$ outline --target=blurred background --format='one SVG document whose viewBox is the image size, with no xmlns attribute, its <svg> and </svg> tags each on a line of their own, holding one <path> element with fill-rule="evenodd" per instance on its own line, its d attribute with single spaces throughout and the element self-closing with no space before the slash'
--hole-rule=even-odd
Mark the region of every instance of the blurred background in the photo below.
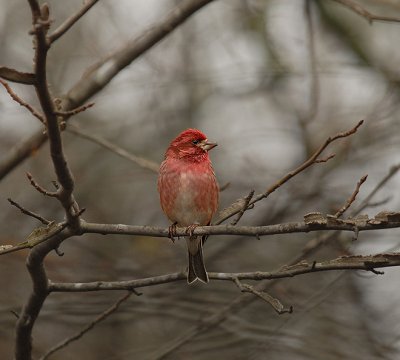
<svg viewBox="0 0 400 360">
<path fill-rule="evenodd" d="M 332 145 L 325 154 L 336 153 L 334 160 L 316 165 L 299 175 L 243 216 L 240 225 L 263 225 L 302 220 L 303 215 L 311 211 L 333 214 L 345 203 L 363 174 L 369 175 L 353 207 L 357 207 L 399 159 L 400 111 L 399 92 L 400 24 L 392 21 L 371 23 L 334 0 L 218 0 L 204 7 L 173 33 L 117 75 L 93 100 L 97 105 L 69 120 L 81 129 L 104 138 L 134 154 L 159 163 L 169 142 L 184 128 L 197 127 L 220 145 L 210 153 L 220 185 L 230 184 L 221 194 L 221 209 L 253 190 L 260 193 L 307 159 L 328 136 L 351 128 L 362 118 L 366 122 L 356 135 Z M 384 276 L 352 271 L 317 273 L 268 283 L 268 293 L 295 309 L 293 314 L 277 315 L 269 305 L 256 298 L 240 302 L 241 293 L 233 283 L 213 281 L 193 286 L 180 282 L 142 289 L 143 296 L 133 296 L 113 315 L 80 339 L 54 355 L 53 359 L 254 359 L 396 359 L 400 357 L 398 268 L 386 269 Z M 87 221 L 164 226 L 168 223 L 159 207 L 156 187 L 157 175 L 74 133 L 63 132 L 65 150 L 76 181 L 75 196 Z M 181 1 L 162 0 L 100 1 L 69 32 L 56 42 L 49 53 L 48 74 L 53 94 L 61 97 L 78 81 L 89 66 L 144 32 Z M 51 253 L 45 261 L 50 280 L 72 282 L 135 279 L 185 270 L 186 264 L 184 241 L 135 237 L 85 235 L 62 243 L 63 258 Z M 15 244 L 24 240 L 38 223 L 8 204 L 8 197 L 52 220 L 61 221 L 64 215 L 59 203 L 36 192 L 24 177 L 28 170 L 42 185 L 50 188 L 55 177 L 46 144 L 0 181 L 0 244 Z M 209 239 L 204 249 L 207 270 L 221 272 L 272 271 L 302 256 L 306 243 L 325 235 L 313 233 L 265 237 L 261 239 L 228 236 Z M 122 292 L 99 292 L 91 293 L 55 293 L 48 298 L 33 331 L 34 353 L 37 357 L 58 342 L 80 330 L 120 297 Z M 32 287 L 25 265 L 27 250 L 0 256 L 0 352 L 5 360 L 13 357 L 15 312 L 19 312 Z M 0 0 L 0 64 L 24 71 L 32 70 L 31 18 L 27 1 Z M 399 250 L 399 229 L 361 233 L 357 242 L 352 242 L 352 233 L 336 234 L 316 250 L 309 253 L 306 259 L 320 261 L 346 254 L 368 254 Z M 0 160 L 14 146 L 41 129 L 41 124 L 0 89 Z M 399 210 L 399 176 L 395 176 L 377 194 L 363 212 L 372 216 L 382 210 Z M 376 14 L 400 17 L 400 2 L 393 0 L 357 0 L 358 4 Z M 81 6 L 81 1 L 49 1 L 55 28 Z M 39 107 L 32 87 L 9 83 L 24 100 Z"/>
</svg>

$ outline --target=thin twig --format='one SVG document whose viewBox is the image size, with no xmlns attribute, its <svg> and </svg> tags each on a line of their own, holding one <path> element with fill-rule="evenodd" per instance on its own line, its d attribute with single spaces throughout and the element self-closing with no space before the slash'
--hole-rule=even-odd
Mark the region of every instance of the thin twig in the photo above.
<svg viewBox="0 0 400 360">
<path fill-rule="evenodd" d="M 367 179 L 368 175 L 364 175 L 358 182 L 354 191 L 343 206 L 333 215 L 336 217 L 341 217 L 344 213 L 344 212 L 348 210 L 348 209 L 356 199 L 357 195 L 359 192 L 360 188 L 362 185 Z"/>
<path fill-rule="evenodd" d="M 31 173 L 27 172 L 26 175 L 32 186 L 39 192 L 46 196 L 53 197 L 58 197 L 60 193 L 56 192 L 52 192 L 48 191 L 38 184 L 34 178 L 33 177 Z"/>
<path fill-rule="evenodd" d="M 231 223 L 231 225 L 236 225 L 244 214 L 245 211 L 249 209 L 249 203 L 254 195 L 255 190 L 251 190 L 247 197 L 245 198 L 242 209 L 239 212 L 237 216 Z"/>
<path fill-rule="evenodd" d="M 273 297 L 265 292 L 261 292 L 257 290 L 252 286 L 247 284 L 243 284 L 238 278 L 234 278 L 233 280 L 234 282 L 240 290 L 241 292 L 245 293 L 245 292 L 254 294 L 255 295 L 263 300 L 272 306 L 275 311 L 280 315 L 286 313 L 291 313 L 293 312 L 293 308 L 291 305 L 289 308 L 285 308 L 281 302 L 277 299 Z"/>
<path fill-rule="evenodd" d="M 55 111 L 55 114 L 64 117 L 69 116 L 67 117 L 75 115 L 88 109 L 92 107 L 96 104 L 93 102 L 90 103 L 86 104 L 71 110 L 65 111 Z"/>
<path fill-rule="evenodd" d="M 104 320 L 117 310 L 122 303 L 129 299 L 133 292 L 129 290 L 129 292 L 125 294 L 121 297 L 111 306 L 103 312 L 92 321 L 86 326 L 78 332 L 62 341 L 53 347 L 42 356 L 38 360 L 45 360 L 47 359 L 56 352 L 69 345 L 70 343 L 79 339 L 89 331 L 95 327 L 96 325 Z"/>
<path fill-rule="evenodd" d="M 64 34 L 83 16 L 92 6 L 96 4 L 98 0 L 87 0 L 86 2 L 85 0 L 83 7 L 76 12 L 75 14 L 70 17 L 63 23 L 48 37 L 51 44 L 52 43 L 54 42 L 58 39 Z"/>
<path fill-rule="evenodd" d="M 8 200 L 10 203 L 12 205 L 16 207 L 23 213 L 34 218 L 35 218 L 41 222 L 46 225 L 50 224 L 50 221 L 35 213 L 31 211 L 26 209 L 16 202 L 14 201 L 10 198 L 8 198 Z"/>
<path fill-rule="evenodd" d="M 377 15 L 373 14 L 357 3 L 351 0 L 333 0 L 336 2 L 341 4 L 345 6 L 354 12 L 358 14 L 367 19 L 370 24 L 371 24 L 375 21 L 396 22 L 400 22 L 400 18 L 398 17 L 386 16 Z"/>
<path fill-rule="evenodd" d="M 400 164 L 398 164 L 391 167 L 388 173 L 375 187 L 370 193 L 363 201 L 360 205 L 356 212 L 357 213 L 369 206 L 369 202 L 378 191 L 394 176 L 400 171 Z"/>
<path fill-rule="evenodd" d="M 11 88 L 8 84 L 8 83 L 0 79 L 0 82 L 4 87 L 12 99 L 19 104 L 27 109 L 31 114 L 37 118 L 44 124 L 46 124 L 46 121 L 44 115 L 42 114 L 31 105 L 27 103 L 18 96 Z"/>
</svg>

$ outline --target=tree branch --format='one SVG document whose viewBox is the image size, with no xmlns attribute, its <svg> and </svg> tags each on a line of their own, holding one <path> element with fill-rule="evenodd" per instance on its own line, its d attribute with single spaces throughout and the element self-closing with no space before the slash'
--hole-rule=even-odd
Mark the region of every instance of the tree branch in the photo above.
<svg viewBox="0 0 400 360">
<path fill-rule="evenodd" d="M 389 253 L 365 256 L 343 256 L 332 260 L 321 262 L 312 262 L 302 261 L 294 265 L 282 267 L 281 269 L 271 272 L 263 272 L 221 273 L 209 272 L 208 274 L 210 279 L 227 281 L 244 280 L 268 280 L 284 278 L 290 278 L 295 276 L 317 272 L 344 270 L 364 270 L 376 273 L 374 269 L 389 267 L 395 267 L 400 266 L 400 253 Z M 158 276 L 148 278 L 122 281 L 100 281 L 84 283 L 56 283 L 50 282 L 48 288 L 50 292 L 82 292 L 106 290 L 129 290 L 184 280 L 186 279 L 186 273 L 174 273 L 166 275 Z"/>
<path fill-rule="evenodd" d="M 50 35 L 49 34 L 49 38 L 50 44 L 54 42 L 67 32 L 81 17 L 86 14 L 86 12 L 91 9 L 90 8 L 96 4 L 98 0 L 86 0 L 81 8 L 75 14 L 70 17 L 64 22 Z"/>
<path fill-rule="evenodd" d="M 33 85 L 35 82 L 35 75 L 31 73 L 27 73 L 18 71 L 12 68 L 9 68 L 4 66 L 0 66 L 0 77 L 8 81 L 29 85 Z"/>
<path fill-rule="evenodd" d="M 362 231 L 396 228 L 400 228 L 400 213 L 396 212 L 380 212 L 374 218 L 360 217 L 350 218 L 342 220 L 330 215 L 324 216 L 320 213 L 312 213 L 305 215 L 305 221 L 293 222 L 261 226 L 242 226 L 226 225 L 198 226 L 193 231 L 193 235 L 233 235 L 252 236 L 254 237 L 268 235 L 296 233 L 306 233 L 324 230 L 329 231 L 337 230 L 353 232 L 355 227 Z M 81 220 L 81 229 L 82 233 L 114 234 L 129 235 L 136 235 L 168 238 L 169 234 L 168 228 L 164 228 L 152 226 L 145 226 L 118 224 L 91 223 Z M 187 235 L 187 228 L 176 227 L 176 236 L 181 237 Z"/>
<path fill-rule="evenodd" d="M 6 82 L 0 79 L 0 82 L 4 87 L 12 99 L 19 104 L 27 109 L 34 116 L 38 119 L 44 124 L 45 124 L 45 120 L 44 116 L 31 105 L 27 103 L 18 96 L 11 88 Z"/>
</svg>

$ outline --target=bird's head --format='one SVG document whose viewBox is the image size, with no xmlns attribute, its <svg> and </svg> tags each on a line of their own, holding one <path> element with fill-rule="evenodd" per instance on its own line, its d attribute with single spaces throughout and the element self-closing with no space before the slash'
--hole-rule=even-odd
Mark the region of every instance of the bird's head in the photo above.
<svg viewBox="0 0 400 360">
<path fill-rule="evenodd" d="M 192 159 L 195 161 L 200 161 L 204 159 L 208 159 L 208 151 L 217 146 L 217 143 L 209 142 L 205 134 L 200 131 L 196 129 L 187 129 L 180 133 L 171 143 L 167 150 L 166 154 L 166 158 L 170 157 L 177 158 L 185 158 Z"/>
</svg>

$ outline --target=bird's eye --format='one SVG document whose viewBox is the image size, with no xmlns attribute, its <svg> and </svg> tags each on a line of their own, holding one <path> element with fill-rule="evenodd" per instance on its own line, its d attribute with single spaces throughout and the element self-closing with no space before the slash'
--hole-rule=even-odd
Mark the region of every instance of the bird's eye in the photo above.
<svg viewBox="0 0 400 360">
<path fill-rule="evenodd" d="M 197 140 L 193 140 L 192 143 L 192 144 L 197 145 L 200 141 L 200 139 L 195 139 Z"/>
</svg>

